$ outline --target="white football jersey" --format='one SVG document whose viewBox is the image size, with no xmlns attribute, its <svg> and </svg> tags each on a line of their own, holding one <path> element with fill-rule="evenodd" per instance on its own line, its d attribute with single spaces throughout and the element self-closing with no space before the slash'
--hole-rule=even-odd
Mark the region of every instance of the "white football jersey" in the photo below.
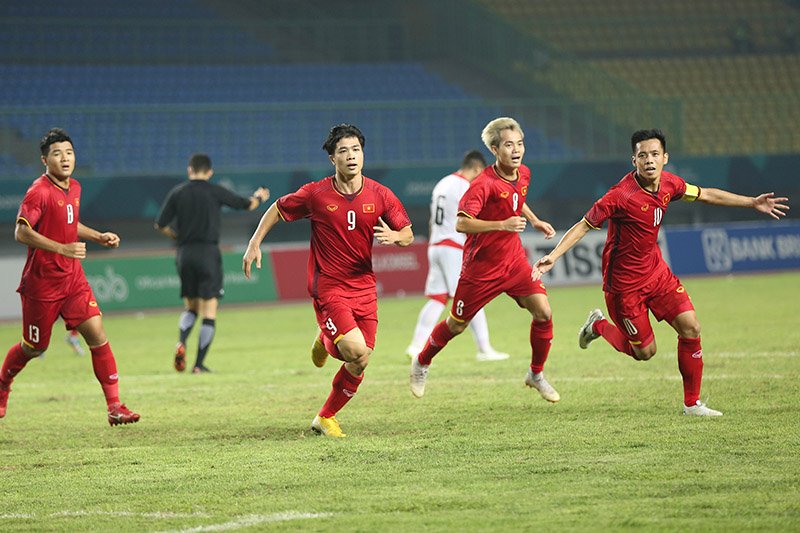
<svg viewBox="0 0 800 533">
<path fill-rule="evenodd" d="M 469 187 L 470 183 L 466 178 L 456 173 L 453 173 L 441 179 L 433 189 L 430 208 L 431 214 L 429 244 L 434 245 L 445 240 L 450 240 L 463 246 L 466 240 L 466 235 L 455 230 L 459 202 Z"/>
</svg>

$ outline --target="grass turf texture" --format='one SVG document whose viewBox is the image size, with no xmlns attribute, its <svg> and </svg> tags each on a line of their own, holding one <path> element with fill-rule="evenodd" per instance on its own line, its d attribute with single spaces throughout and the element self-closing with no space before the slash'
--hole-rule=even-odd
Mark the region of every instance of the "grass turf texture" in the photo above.
<svg viewBox="0 0 800 533">
<path fill-rule="evenodd" d="M 377 349 L 359 393 L 338 416 L 349 439 L 335 440 L 313 436 L 308 426 L 327 395 L 336 360 L 320 371 L 311 365 L 309 350 L 315 327 L 310 304 L 222 309 L 208 363 L 216 372 L 210 375 L 177 374 L 171 367 L 178 313 L 106 316 L 105 324 L 120 366 L 122 399 L 144 416 L 139 424 L 110 428 L 105 420 L 104 403 L 88 357 L 75 357 L 63 340 L 60 322 L 45 360 L 33 361 L 15 381 L 6 418 L 0 421 L 0 530 L 128 531 L 211 530 L 522 530 L 540 526 L 546 529 L 793 530 L 800 528 L 800 363 L 800 273 L 685 280 L 702 324 L 705 371 L 702 398 L 726 415 L 718 419 L 683 417 L 675 333 L 663 323 L 655 327 L 660 352 L 651 362 L 637 362 L 617 353 L 600 338 L 585 351 L 577 348 L 577 331 L 590 308 L 604 306 L 599 287 L 551 288 L 556 336 L 545 373 L 563 397 L 553 406 L 522 385 L 529 359 L 529 315 L 504 296 L 487 307 L 493 344 L 513 357 L 503 362 L 478 363 L 470 334 L 455 339 L 433 362 L 425 398 L 413 400 L 408 389 L 408 359 L 404 354 L 423 298 L 382 299 Z M 19 323 L 0 326 L 3 348 L 19 340 Z M 187 355 L 191 364 L 198 336 L 195 330 Z"/>
</svg>

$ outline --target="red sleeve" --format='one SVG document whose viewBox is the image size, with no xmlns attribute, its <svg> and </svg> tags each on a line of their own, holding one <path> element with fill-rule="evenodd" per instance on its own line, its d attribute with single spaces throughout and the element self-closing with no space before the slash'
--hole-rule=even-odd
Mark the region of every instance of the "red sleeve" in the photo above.
<svg viewBox="0 0 800 533">
<path fill-rule="evenodd" d="M 36 226 L 42 215 L 45 209 L 45 201 L 40 188 L 33 186 L 28 189 L 19 210 L 17 216 L 17 222 L 24 221 L 32 228 Z"/>
<path fill-rule="evenodd" d="M 604 222 L 615 214 L 617 210 L 616 200 L 617 196 L 612 189 L 605 194 L 604 196 L 597 200 L 590 210 L 584 215 L 584 218 L 588 224 L 597 229 L 601 228 Z"/>
<path fill-rule="evenodd" d="M 389 227 L 394 231 L 398 231 L 403 228 L 412 224 L 403 205 L 392 191 L 385 187 L 383 196 L 385 205 L 382 217 Z"/>
<path fill-rule="evenodd" d="M 670 202 L 680 200 L 686 192 L 686 182 L 680 177 L 676 175 L 671 175 L 672 180 L 674 189 Z"/>
<path fill-rule="evenodd" d="M 312 184 L 306 184 L 295 192 L 286 195 L 278 199 L 276 204 L 281 218 L 286 221 L 292 221 L 311 216 L 311 197 L 310 188 Z"/>
<path fill-rule="evenodd" d="M 459 202 L 458 211 L 460 213 L 464 213 L 472 218 L 476 218 L 485 205 L 487 194 L 486 186 L 484 185 L 485 181 L 473 182 L 468 189 Z"/>
</svg>

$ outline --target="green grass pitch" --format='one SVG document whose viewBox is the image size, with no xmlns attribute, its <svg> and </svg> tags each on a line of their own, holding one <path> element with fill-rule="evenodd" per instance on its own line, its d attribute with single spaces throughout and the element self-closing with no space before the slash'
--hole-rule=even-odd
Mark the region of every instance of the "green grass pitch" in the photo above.
<svg viewBox="0 0 800 533">
<path fill-rule="evenodd" d="M 408 387 L 408 358 L 404 355 L 423 297 L 381 300 L 378 344 L 359 393 L 338 416 L 349 437 L 340 441 L 313 436 L 308 426 L 328 393 L 336 361 L 319 370 L 310 363 L 309 348 L 315 328 L 310 303 L 220 309 L 217 337 L 207 361 L 214 375 L 176 374 L 171 365 L 178 312 L 106 316 L 105 325 L 120 367 L 122 399 L 143 415 L 139 424 L 110 428 L 105 420 L 104 403 L 88 358 L 71 354 L 58 323 L 46 358 L 31 362 L 15 382 L 7 416 L 0 421 L 0 531 L 227 531 L 231 530 L 396 531 L 443 530 L 490 531 L 559 530 L 798 531 L 800 523 L 800 272 L 769 275 L 684 280 L 703 327 L 705 371 L 702 399 L 726 414 L 714 420 L 681 415 L 682 388 L 677 367 L 675 333 L 663 323 L 656 326 L 659 354 L 649 362 L 635 362 L 598 340 L 586 351 L 577 348 L 577 331 L 590 308 L 604 306 L 600 287 L 550 288 L 556 335 L 545 373 L 563 398 L 551 406 L 522 384 L 529 360 L 529 315 L 504 296 L 487 307 L 493 345 L 513 355 L 509 361 L 478 363 L 470 334 L 455 339 L 433 362 L 424 399 L 412 399 Z M 2 350 L 19 340 L 19 323 L 0 325 Z M 188 345 L 192 363 L 197 331 Z"/>
</svg>

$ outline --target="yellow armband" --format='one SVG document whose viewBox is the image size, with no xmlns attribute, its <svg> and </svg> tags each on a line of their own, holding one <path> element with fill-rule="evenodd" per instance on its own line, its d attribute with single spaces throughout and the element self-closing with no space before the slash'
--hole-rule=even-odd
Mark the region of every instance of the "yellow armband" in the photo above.
<svg viewBox="0 0 800 533">
<path fill-rule="evenodd" d="M 681 200 L 688 201 L 695 201 L 700 195 L 701 189 L 697 186 L 687 183 L 686 186 L 686 190 Z"/>
</svg>

